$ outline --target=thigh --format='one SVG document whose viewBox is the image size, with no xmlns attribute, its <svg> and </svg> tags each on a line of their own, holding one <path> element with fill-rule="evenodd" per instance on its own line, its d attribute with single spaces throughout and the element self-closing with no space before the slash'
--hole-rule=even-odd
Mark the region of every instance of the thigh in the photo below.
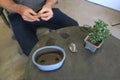
<svg viewBox="0 0 120 80">
<path fill-rule="evenodd" d="M 60 10 L 56 8 L 53 8 L 53 12 L 54 14 L 53 18 L 51 18 L 48 22 L 58 25 L 62 27 L 73 26 L 78 26 L 79 25 L 77 21 L 72 18 L 64 13 Z"/>
<path fill-rule="evenodd" d="M 33 31 L 35 31 L 35 27 L 33 27 L 34 24 L 23 20 L 21 16 L 18 14 L 12 14 L 8 16 L 11 24 L 12 26 L 13 31 L 21 32 L 22 31 L 27 31 L 31 29 Z"/>
<path fill-rule="evenodd" d="M 9 15 L 9 17 L 12 27 L 13 32 L 14 32 L 16 37 L 21 36 L 27 37 L 29 35 L 34 35 L 36 32 L 37 27 L 34 27 L 36 26 L 31 23 L 23 20 L 21 16 L 18 14 L 11 14 L 13 15 Z"/>
<path fill-rule="evenodd" d="M 40 28 L 41 27 L 45 27 L 51 29 L 57 29 L 70 26 L 79 26 L 78 22 L 73 19 L 72 18 L 68 16 L 64 13 L 58 9 L 57 8 L 53 8 L 53 12 L 54 14 L 52 18 L 50 20 L 46 21 L 43 20 L 37 21 L 36 22 Z M 34 23 L 35 23 L 35 22 L 34 22 Z"/>
<path fill-rule="evenodd" d="M 9 18 L 12 26 L 12 29 L 14 33 L 16 39 L 20 45 L 23 50 L 23 52 L 27 54 L 30 53 L 31 50 L 38 40 L 36 34 L 36 27 L 34 27 L 32 23 L 27 22 L 23 20 L 21 16 L 18 14 L 12 14 L 8 16 L 10 17 Z"/>
</svg>

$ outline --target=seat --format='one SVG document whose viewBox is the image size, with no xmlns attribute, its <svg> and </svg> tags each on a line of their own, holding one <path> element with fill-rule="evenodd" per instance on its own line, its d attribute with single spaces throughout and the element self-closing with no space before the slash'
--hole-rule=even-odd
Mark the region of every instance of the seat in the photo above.
<svg viewBox="0 0 120 80">
<path fill-rule="evenodd" d="M 8 18 L 8 12 L 4 9 L 1 7 L 0 8 L 0 15 L 3 21 L 7 26 L 9 28 L 11 28 L 11 25 Z M 13 36 L 12 34 L 12 39 L 15 40 L 14 34 Z"/>
<path fill-rule="evenodd" d="M 9 20 L 7 18 L 7 14 L 8 14 L 6 10 L 0 7 L 0 15 L 2 18 L 5 24 L 10 28 L 11 25 L 10 24 Z"/>
<path fill-rule="evenodd" d="M 8 18 L 8 14 L 10 14 L 6 11 L 8 10 L 3 9 L 5 8 L 0 7 L 0 15 L 3 21 L 7 26 L 7 27 L 11 29 L 12 27 L 10 22 Z M 51 30 L 47 28 L 40 28 L 42 27 L 38 28 L 36 34 L 39 40 L 40 40 L 40 36 L 41 37 L 52 31 L 53 30 Z M 23 54 L 22 49 L 21 51 L 21 47 L 18 51 L 19 54 Z M 15 37 L 13 33 L 12 38 L 14 41 L 15 39 Z"/>
<path fill-rule="evenodd" d="M 10 24 L 7 18 L 7 15 L 5 15 L 4 9 L 0 7 L 0 15 L 2 18 L 2 19 L 6 25 L 10 28 Z"/>
</svg>

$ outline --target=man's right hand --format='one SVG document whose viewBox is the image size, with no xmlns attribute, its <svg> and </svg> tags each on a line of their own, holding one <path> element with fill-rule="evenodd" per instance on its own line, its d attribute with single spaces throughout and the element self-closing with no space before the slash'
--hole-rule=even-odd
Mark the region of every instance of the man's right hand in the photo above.
<svg viewBox="0 0 120 80">
<path fill-rule="evenodd" d="M 19 13 L 25 21 L 34 22 L 35 21 L 39 21 L 39 18 L 37 17 L 37 13 L 35 12 L 30 8 L 26 6 L 19 4 L 17 4 L 16 7 L 18 9 L 17 13 Z"/>
</svg>

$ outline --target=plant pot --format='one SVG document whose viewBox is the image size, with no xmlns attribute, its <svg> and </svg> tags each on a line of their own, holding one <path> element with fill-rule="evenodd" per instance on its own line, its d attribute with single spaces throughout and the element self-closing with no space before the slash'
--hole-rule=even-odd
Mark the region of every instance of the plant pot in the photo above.
<svg viewBox="0 0 120 80">
<path fill-rule="evenodd" d="M 103 41 L 100 41 L 102 42 L 98 45 L 96 45 L 92 43 L 89 41 L 88 42 L 88 37 L 90 36 L 86 36 L 85 40 L 84 38 L 85 44 L 85 48 L 91 51 L 91 52 L 95 52 L 98 48 L 100 48 L 103 43 Z"/>
<path fill-rule="evenodd" d="M 59 68 L 63 65 L 64 59 L 65 61 L 66 55 L 64 49 L 60 48 L 62 47 L 54 46 L 46 46 L 41 48 L 40 48 L 35 51 L 32 56 L 32 60 L 33 62 L 40 70 L 45 71 L 50 71 L 55 70 Z"/>
</svg>

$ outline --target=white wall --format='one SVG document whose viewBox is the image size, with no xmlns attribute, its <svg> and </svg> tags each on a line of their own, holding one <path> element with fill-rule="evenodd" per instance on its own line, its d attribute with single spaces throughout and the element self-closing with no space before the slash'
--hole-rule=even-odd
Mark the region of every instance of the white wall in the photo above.
<svg viewBox="0 0 120 80">
<path fill-rule="evenodd" d="M 120 11 L 120 0 L 88 0 L 88 1 L 96 3 L 110 8 Z"/>
</svg>

